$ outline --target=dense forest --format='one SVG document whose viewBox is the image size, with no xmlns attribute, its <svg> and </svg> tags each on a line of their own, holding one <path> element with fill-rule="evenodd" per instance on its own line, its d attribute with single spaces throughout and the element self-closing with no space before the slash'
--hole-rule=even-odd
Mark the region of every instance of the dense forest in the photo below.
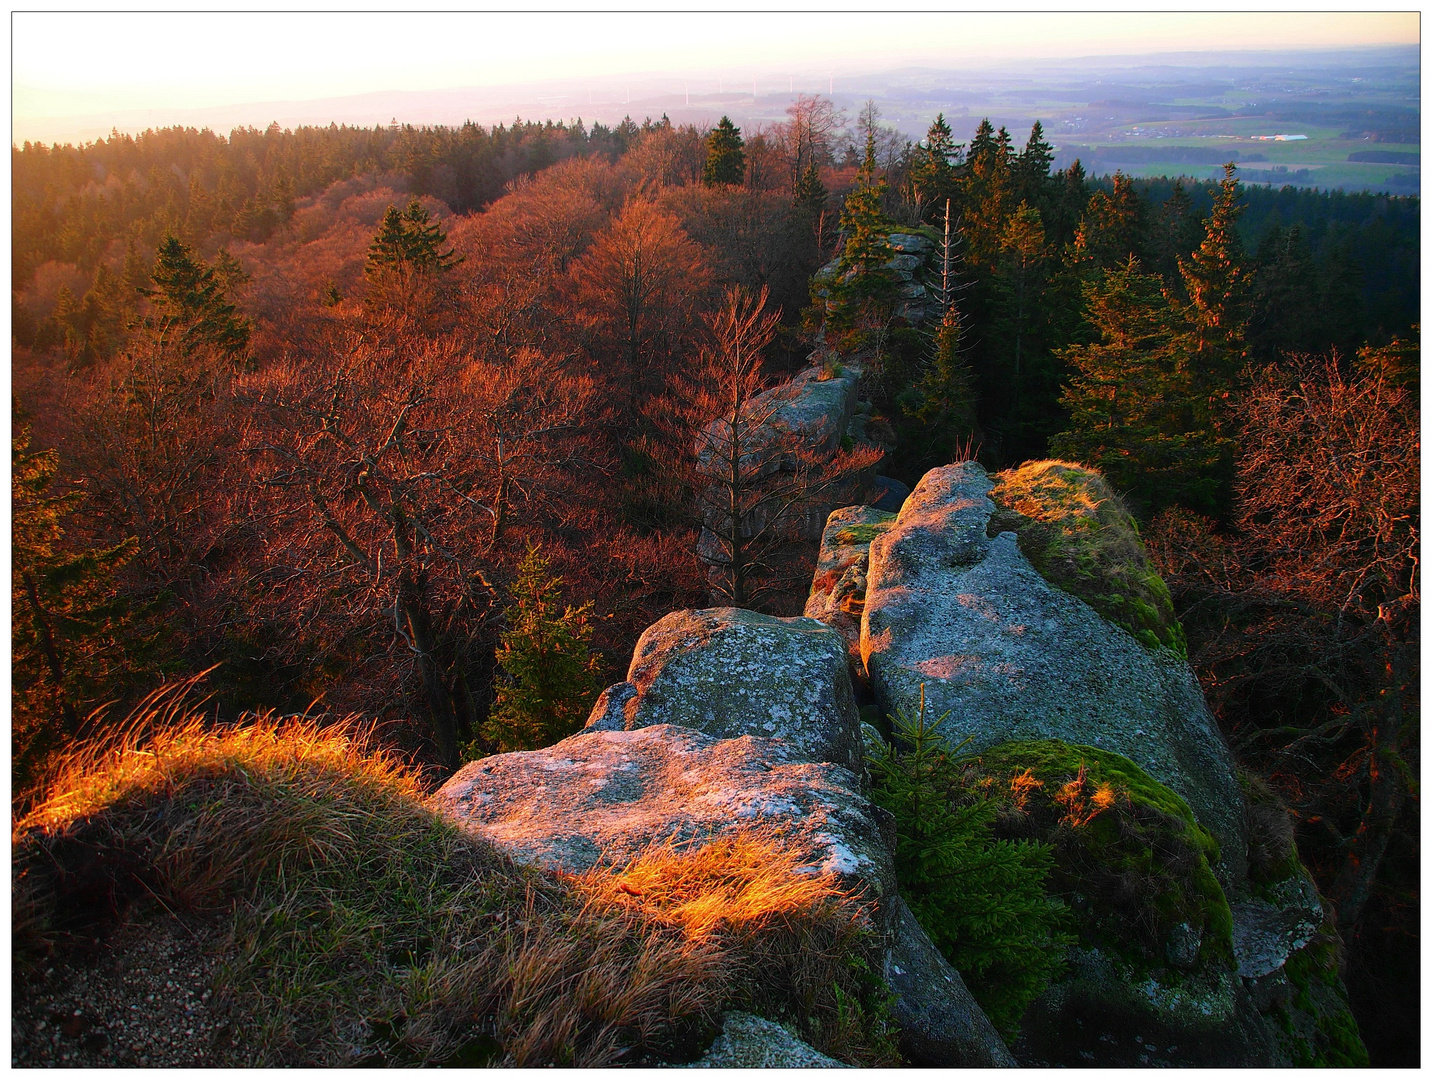
<svg viewBox="0 0 1432 1080">
<path fill-rule="evenodd" d="M 205 672 L 216 709 L 375 717 L 384 738 L 442 777 L 470 756 L 548 742 L 577 728 L 600 685 L 616 680 L 640 630 L 672 608 L 707 605 L 713 581 L 695 555 L 701 516 L 696 434 L 729 400 L 831 352 L 865 354 L 871 449 L 883 473 L 913 485 L 928 468 L 973 455 L 993 470 L 1052 455 L 1097 466 L 1130 501 L 1184 623 L 1189 656 L 1249 783 L 1271 791 L 1297 815 L 1299 848 L 1337 912 L 1353 1003 L 1375 1064 L 1411 1064 L 1418 1052 L 1419 201 L 1412 197 L 1245 187 L 1231 165 L 1221 185 L 1052 171 L 1053 152 L 1037 123 L 1023 144 L 984 121 L 962 144 L 941 117 L 917 143 L 887 127 L 872 104 L 852 121 L 823 98 L 806 97 L 769 129 L 516 121 L 511 126 L 162 130 L 85 145 L 13 148 L 13 761 L 17 804 L 32 796 L 57 750 L 105 731 L 161 682 Z M 926 283 L 937 309 L 922 325 L 902 316 L 889 236 L 924 234 L 938 252 Z M 731 363 L 733 334 L 763 317 L 764 367 Z M 794 541 L 770 573 L 808 581 L 815 547 Z M 774 579 L 762 602 L 777 615 L 799 612 L 804 595 Z"/>
</svg>

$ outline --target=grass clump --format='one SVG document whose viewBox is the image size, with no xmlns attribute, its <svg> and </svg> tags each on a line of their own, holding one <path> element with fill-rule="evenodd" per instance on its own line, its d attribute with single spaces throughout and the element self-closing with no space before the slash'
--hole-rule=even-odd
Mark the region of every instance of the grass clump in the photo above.
<svg viewBox="0 0 1432 1080">
<path fill-rule="evenodd" d="M 1001 839 L 993 835 L 1000 802 L 961 784 L 959 761 L 937 731 L 939 722 L 926 722 L 922 699 L 920 713 L 912 720 L 899 713 L 892 720 L 896 743 L 870 758 L 874 800 L 895 815 L 897 829 L 896 868 L 902 895 L 936 946 L 962 974 L 977 1001 L 1006 1040 L 1014 1037 L 1026 1007 L 1064 972 L 1066 950 L 1073 940 L 1066 931 L 1068 913 L 1063 902 L 1048 895 L 1047 879 L 1053 867 L 1053 851 L 1046 843 L 1032 839 Z"/>
<path fill-rule="evenodd" d="M 13 841 L 17 977 L 44 955 L 62 952 L 123 919 L 141 922 L 160 908 L 215 920 L 226 932 L 217 999 L 238 1030 L 227 1066 L 339 1066 L 361 1064 L 463 1064 L 595 1066 L 690 1058 L 709 1040 L 722 1010 L 743 1007 L 785 1014 L 817 1048 L 858 1064 L 893 1064 L 890 1033 L 856 961 L 879 955 L 859 904 L 826 876 L 802 874 L 803 853 L 785 837 L 754 831 L 698 847 L 654 849 L 622 870 L 562 876 L 522 867 L 428 809 L 417 776 L 389 754 L 372 748 L 362 727 L 264 716 L 242 725 L 216 725 L 172 695 L 152 701 L 122 739 L 71 758 L 42 803 L 16 826 Z"/>
<path fill-rule="evenodd" d="M 1125 629 L 1149 649 L 1163 648 L 1184 659 L 1188 648 L 1165 583 L 1152 566 L 1133 518 L 1099 471 L 1061 461 L 1040 461 L 995 474 L 991 497 L 997 508 L 988 525 L 989 536 L 1006 531 L 1016 532 L 1020 549 L 1045 580 L 1088 603 L 1103 617 Z"/>
<path fill-rule="evenodd" d="M 1216 840 L 1196 821 L 1184 800 L 1123 755 L 1055 740 L 1004 743 L 966 761 L 960 783 L 1002 804 L 998 832 L 1005 836 L 1037 838 L 1051 846 L 1054 866 L 1049 879 L 1054 891 L 1069 903 L 1081 940 L 1146 971 L 1168 966 L 1170 937 L 1185 923 L 1199 938 L 1195 967 L 1223 967 L 1232 964 L 1232 915 L 1225 896 L 1211 869 L 1220 856 Z"/>
</svg>

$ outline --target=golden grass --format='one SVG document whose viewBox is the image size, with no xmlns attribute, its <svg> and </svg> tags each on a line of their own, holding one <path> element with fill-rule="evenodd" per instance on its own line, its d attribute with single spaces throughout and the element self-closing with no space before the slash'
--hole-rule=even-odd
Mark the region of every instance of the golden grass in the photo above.
<svg viewBox="0 0 1432 1080">
<path fill-rule="evenodd" d="M 362 725 L 260 716 L 242 725 L 216 725 L 187 701 L 181 685 L 151 699 L 110 743 L 78 752 L 57 772 L 45 798 L 14 827 L 15 944 L 18 967 L 120 918 L 142 918 L 153 904 L 222 921 L 229 928 L 218 997 L 239 1028 L 233 1065 L 476 1064 L 595 1066 L 690 1057 L 710 1037 L 724 1008 L 755 1008 L 793 1021 L 817 1047 L 857 1063 L 896 1064 L 869 967 L 876 950 L 858 905 L 826 877 L 801 873 L 801 852 L 776 833 L 755 831 L 688 848 L 654 847 L 620 870 L 560 876 L 525 868 L 440 818 L 424 805 L 418 777 L 393 756 L 373 747 Z"/>
</svg>

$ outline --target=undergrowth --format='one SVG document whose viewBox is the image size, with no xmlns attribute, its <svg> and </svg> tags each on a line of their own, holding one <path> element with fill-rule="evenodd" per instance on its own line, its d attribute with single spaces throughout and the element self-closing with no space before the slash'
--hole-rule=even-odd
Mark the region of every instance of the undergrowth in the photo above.
<svg viewBox="0 0 1432 1080">
<path fill-rule="evenodd" d="M 1068 914 L 1062 902 L 1047 895 L 1046 882 L 1053 865 L 1051 847 L 1039 841 L 1000 839 L 993 834 L 1000 802 L 961 787 L 959 760 L 938 731 L 939 721 L 926 721 L 922 691 L 921 708 L 913 720 L 901 713 L 891 718 L 895 740 L 870 758 L 874 800 L 895 815 L 897 831 L 896 869 L 902 895 L 931 939 L 962 976 L 990 1020 L 1006 1039 L 1013 1038 L 1027 1006 L 1064 970 L 1066 952 L 1073 939 L 1066 932 Z"/>
<path fill-rule="evenodd" d="M 746 1008 L 789 1021 L 818 1049 L 858 1065 L 896 1064 L 892 1030 L 868 973 L 879 949 L 859 906 L 828 877 L 801 872 L 804 853 L 772 831 L 752 830 L 701 846 L 653 848 L 622 870 L 560 876 L 522 867 L 427 809 L 417 777 L 390 754 L 372 748 L 363 727 L 262 716 L 241 725 L 217 725 L 183 704 L 182 689 L 149 700 L 121 738 L 72 756 L 39 806 L 16 825 L 13 839 L 16 974 L 123 919 L 141 920 L 160 908 L 221 921 L 229 928 L 217 990 L 241 1029 L 232 1065 L 474 1064 L 595 1066 L 690 1058 L 709 1040 L 724 1009 Z"/>
<path fill-rule="evenodd" d="M 1015 531 L 1021 551 L 1044 579 L 1084 601 L 1105 618 L 1128 631 L 1149 649 L 1163 648 L 1186 660 L 1187 644 L 1165 583 L 1151 564 L 1134 520 L 1100 472 L 1086 467 L 1057 461 L 1040 461 L 995 474 L 990 497 L 997 506 L 987 529 L 992 537 L 1003 531 Z"/>
</svg>

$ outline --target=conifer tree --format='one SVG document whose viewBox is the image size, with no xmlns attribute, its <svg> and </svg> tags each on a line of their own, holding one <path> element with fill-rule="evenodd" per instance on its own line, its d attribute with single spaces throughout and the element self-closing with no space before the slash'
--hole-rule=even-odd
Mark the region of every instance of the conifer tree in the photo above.
<svg viewBox="0 0 1432 1080">
<path fill-rule="evenodd" d="M 954 196 L 956 187 L 955 171 L 960 148 L 954 141 L 950 127 L 941 112 L 930 126 L 925 140 L 914 148 L 910 168 L 910 180 L 916 203 L 924 215 L 938 212 L 943 205 Z"/>
<path fill-rule="evenodd" d="M 214 271 L 192 255 L 189 249 L 173 235 L 168 235 L 158 248 L 156 262 L 150 276 L 156 288 L 145 290 L 155 310 L 148 320 L 161 347 L 174 344 L 187 351 L 208 346 L 229 359 L 237 358 L 248 345 L 252 326 L 228 298 Z"/>
<path fill-rule="evenodd" d="M 821 181 L 819 169 L 816 164 L 810 163 L 801 175 L 794 192 L 794 200 L 797 206 L 803 207 L 815 213 L 824 211 L 829 193 Z"/>
<path fill-rule="evenodd" d="M 508 627 L 502 636 L 496 659 L 504 674 L 496 684 L 495 702 L 482 734 L 500 752 L 540 748 L 574 733 L 584 721 L 598 690 L 598 659 L 590 653 L 592 603 L 575 608 L 561 604 L 562 579 L 551 572 L 550 562 L 534 547 L 525 554 L 512 587 L 513 604 L 506 610 Z"/>
<path fill-rule="evenodd" d="M 1205 237 L 1197 250 L 1179 264 L 1188 300 L 1182 311 L 1192 330 L 1194 344 L 1192 362 L 1193 387 L 1214 422 L 1220 421 L 1224 411 L 1221 405 L 1214 405 L 1231 389 L 1245 354 L 1245 335 L 1249 314 L 1250 273 L 1236 225 L 1242 212 L 1241 187 L 1234 164 L 1229 162 L 1205 227 Z"/>
<path fill-rule="evenodd" d="M 58 453 L 31 451 L 29 429 L 17 415 L 12 448 L 12 742 L 15 790 L 18 794 L 37 778 L 47 757 L 78 733 L 85 712 L 115 688 L 115 680 L 126 659 L 126 636 L 130 635 L 130 609 L 114 585 L 114 573 L 135 555 L 139 543 L 132 537 L 106 549 L 67 550 L 62 521 L 81 501 L 80 493 L 50 494 L 59 466 Z"/>
<path fill-rule="evenodd" d="M 1035 120 L 1026 145 L 1014 160 L 1011 171 L 1014 199 L 1042 209 L 1050 179 L 1050 170 L 1053 160 L 1053 150 L 1044 138 L 1041 121 Z"/>
<path fill-rule="evenodd" d="M 719 123 L 708 135 L 706 141 L 706 160 L 703 176 L 704 182 L 707 186 L 743 184 L 745 176 L 744 144 L 740 131 L 727 116 L 723 115 Z"/>
<path fill-rule="evenodd" d="M 1175 503 L 1204 512 L 1216 512 L 1225 493 L 1231 460 L 1231 444 L 1212 429 L 1198 408 L 1188 360 L 1194 344 L 1176 311 L 1171 308 L 1157 277 L 1141 273 L 1138 262 L 1131 257 L 1122 269 L 1104 271 L 1100 279 L 1083 286 L 1088 319 L 1101 337 L 1096 343 L 1069 346 L 1058 353 L 1073 372 L 1060 400 L 1069 413 L 1069 429 L 1049 440 L 1052 454 L 1091 465 L 1147 508 L 1157 509 Z"/>
</svg>

